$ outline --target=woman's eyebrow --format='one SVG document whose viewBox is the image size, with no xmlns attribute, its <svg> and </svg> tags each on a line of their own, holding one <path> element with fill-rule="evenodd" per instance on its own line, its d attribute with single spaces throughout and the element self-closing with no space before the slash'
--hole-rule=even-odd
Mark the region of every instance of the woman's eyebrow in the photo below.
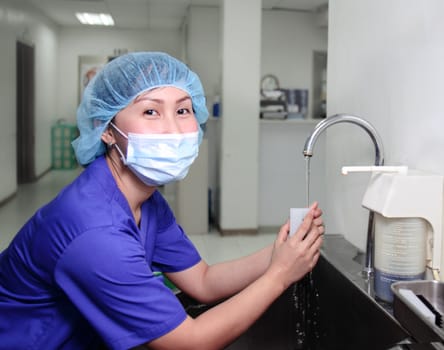
<svg viewBox="0 0 444 350">
<path fill-rule="evenodd" d="M 163 103 L 163 100 L 161 99 L 152 98 L 152 97 L 146 95 L 142 95 L 140 96 L 139 96 L 133 101 L 137 102 L 145 100 L 147 100 L 159 103 Z"/>
<path fill-rule="evenodd" d="M 176 102 L 179 103 L 189 100 L 191 101 L 191 97 L 187 95 L 177 100 Z"/>
<path fill-rule="evenodd" d="M 136 102 L 144 100 L 147 100 L 161 104 L 165 103 L 164 102 L 164 99 L 158 99 L 150 97 L 145 95 L 146 96 L 140 96 L 134 100 Z M 180 103 L 189 100 L 191 100 L 190 96 L 186 95 L 188 96 L 184 96 L 176 100 L 176 103 Z"/>
</svg>

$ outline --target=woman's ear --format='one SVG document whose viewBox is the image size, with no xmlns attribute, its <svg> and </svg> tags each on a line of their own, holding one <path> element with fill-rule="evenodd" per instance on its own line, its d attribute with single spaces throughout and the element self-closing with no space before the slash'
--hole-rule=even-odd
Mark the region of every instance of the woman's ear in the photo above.
<svg viewBox="0 0 444 350">
<path fill-rule="evenodd" d="M 109 126 L 108 126 L 104 132 L 102 134 L 101 139 L 104 143 L 108 145 L 112 145 L 116 143 L 115 136 L 114 138 L 113 132 Z"/>
</svg>

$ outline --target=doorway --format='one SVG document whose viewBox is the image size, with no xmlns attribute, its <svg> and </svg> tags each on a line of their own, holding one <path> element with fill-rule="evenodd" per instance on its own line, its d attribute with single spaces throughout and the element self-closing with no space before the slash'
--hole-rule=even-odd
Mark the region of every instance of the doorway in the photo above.
<svg viewBox="0 0 444 350">
<path fill-rule="evenodd" d="M 35 99 L 35 81 L 34 62 L 35 58 L 34 47 L 22 42 L 17 42 L 16 47 L 17 67 L 16 71 L 17 85 L 17 91 L 16 96 L 17 102 L 16 133 L 17 146 L 16 144 L 17 156 L 17 183 L 22 184 L 32 182 L 36 180 L 35 169 L 35 156 L 34 152 L 35 140 L 35 117 L 34 113 Z"/>
<path fill-rule="evenodd" d="M 326 118 L 327 88 L 327 52 L 314 51 L 313 56 L 313 118 Z"/>
</svg>

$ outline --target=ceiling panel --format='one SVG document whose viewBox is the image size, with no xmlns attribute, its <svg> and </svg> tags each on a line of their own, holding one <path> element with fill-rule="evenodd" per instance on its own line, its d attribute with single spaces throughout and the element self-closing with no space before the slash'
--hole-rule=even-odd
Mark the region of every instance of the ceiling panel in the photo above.
<svg viewBox="0 0 444 350">
<path fill-rule="evenodd" d="M 108 10 L 106 11 L 111 14 L 115 21 L 115 26 L 118 28 L 133 29 L 144 28 L 148 28 L 149 24 L 149 6 L 147 0 L 128 0 L 124 1 L 120 0 L 106 0 Z"/>
<path fill-rule="evenodd" d="M 60 1 L 56 0 L 25 0 L 29 3 L 44 13 L 59 25 L 64 25 L 68 26 L 77 25 L 81 25 L 75 16 L 75 12 L 108 12 L 107 3 L 103 0 L 97 1 L 87 0 L 89 1 L 69 0 L 64 0 Z"/>
<path fill-rule="evenodd" d="M 181 26 L 187 13 L 187 9 L 190 5 L 188 0 L 150 0 L 149 5 L 149 28 L 172 29 L 177 29 L 181 28 Z"/>
</svg>

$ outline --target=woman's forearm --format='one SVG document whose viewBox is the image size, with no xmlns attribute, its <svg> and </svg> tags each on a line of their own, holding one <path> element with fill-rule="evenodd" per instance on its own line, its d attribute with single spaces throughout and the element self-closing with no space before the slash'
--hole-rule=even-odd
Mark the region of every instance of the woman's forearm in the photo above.
<svg viewBox="0 0 444 350">
<path fill-rule="evenodd" d="M 211 303 L 229 297 L 243 289 L 254 281 L 265 272 L 270 263 L 273 245 L 269 245 L 255 253 L 235 260 L 215 264 L 211 266 L 202 261 L 189 269 L 175 273 L 168 273 L 167 275 L 177 287 L 190 296 L 203 303 Z"/>
<path fill-rule="evenodd" d="M 209 350 L 223 349 L 248 329 L 265 311 L 278 296 L 282 294 L 286 287 L 278 276 L 279 272 L 275 273 L 268 271 L 257 279 L 247 287 L 236 295 L 205 312 L 195 319 L 188 317 L 181 325 L 171 332 L 164 336 L 159 338 L 148 344 L 149 348 L 162 350 L 173 348 L 179 350 L 204 349 Z"/>
<path fill-rule="evenodd" d="M 226 262 L 219 263 L 209 266 L 205 273 L 203 281 L 204 285 L 204 295 L 206 299 L 210 297 L 212 300 L 205 301 L 216 301 L 231 296 L 243 289 L 264 274 L 270 263 L 273 245 L 270 245 L 248 256 Z"/>
<path fill-rule="evenodd" d="M 208 338 L 215 340 L 215 343 L 202 345 L 209 345 L 208 349 L 220 349 L 227 345 L 243 333 L 264 313 L 276 298 L 283 293 L 286 287 L 282 283 L 278 283 L 279 279 L 267 272 L 252 283 L 236 295 L 199 316 L 195 321 L 197 326 L 196 328 L 209 334 L 214 333 Z M 206 349 L 208 347 L 201 347 Z"/>
</svg>

